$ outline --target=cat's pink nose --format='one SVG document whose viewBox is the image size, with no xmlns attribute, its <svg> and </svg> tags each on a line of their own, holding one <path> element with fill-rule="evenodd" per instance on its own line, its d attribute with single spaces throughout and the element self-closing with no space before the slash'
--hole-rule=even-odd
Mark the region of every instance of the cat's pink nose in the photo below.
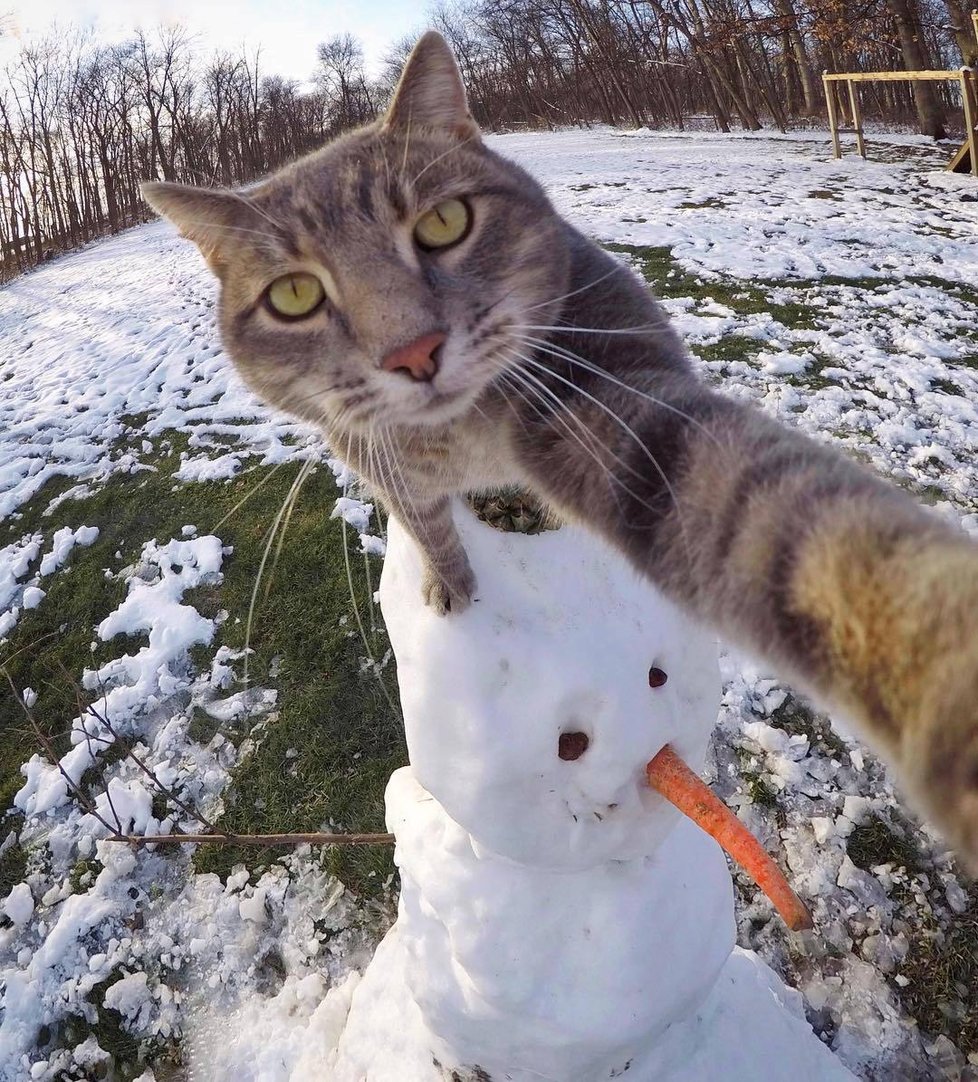
<svg viewBox="0 0 978 1082">
<path fill-rule="evenodd" d="M 407 345 L 394 350 L 385 357 L 382 363 L 384 369 L 392 372 L 403 371 L 416 381 L 431 381 L 438 371 L 440 350 L 446 339 L 446 334 L 438 332 L 422 336 Z"/>
</svg>

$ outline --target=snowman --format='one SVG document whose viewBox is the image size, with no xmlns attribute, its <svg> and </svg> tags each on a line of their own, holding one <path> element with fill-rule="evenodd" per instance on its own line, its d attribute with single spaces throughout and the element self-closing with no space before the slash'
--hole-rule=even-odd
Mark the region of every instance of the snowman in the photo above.
<svg viewBox="0 0 978 1082">
<path fill-rule="evenodd" d="M 572 525 L 530 536 L 491 529 L 458 503 L 455 521 L 478 579 L 477 600 L 463 613 L 440 618 L 421 603 L 421 555 L 392 518 L 379 596 L 397 664 L 410 764 L 394 773 L 386 790 L 387 826 L 396 836 L 401 885 L 398 917 L 358 984 L 343 988 L 345 1018 L 325 1064 L 301 1066 L 293 1078 L 354 1082 L 598 1082 L 614 1079 L 665 1082 L 828 1082 L 854 1078 L 809 1029 L 800 1000 L 755 954 L 736 948 L 731 876 L 719 845 L 650 786 L 646 766 L 665 749 L 696 772 L 702 767 L 721 698 L 716 642 L 601 543 Z"/>
</svg>

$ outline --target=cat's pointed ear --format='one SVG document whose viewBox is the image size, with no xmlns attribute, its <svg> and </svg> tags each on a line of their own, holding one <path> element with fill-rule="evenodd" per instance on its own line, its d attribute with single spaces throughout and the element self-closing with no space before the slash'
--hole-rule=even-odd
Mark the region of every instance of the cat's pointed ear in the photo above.
<svg viewBox="0 0 978 1082">
<path fill-rule="evenodd" d="M 428 31 L 418 41 L 405 65 L 392 102 L 383 121 L 383 128 L 407 131 L 413 127 L 433 128 L 448 132 L 466 140 L 478 140 L 479 130 L 469 111 L 463 81 L 454 57 L 444 38 L 435 31 Z"/>
<path fill-rule="evenodd" d="M 254 228 L 253 214 L 245 201 L 235 193 L 216 189 L 205 189 L 176 183 L 152 181 L 141 184 L 140 191 L 143 198 L 156 212 L 176 225 L 182 236 L 197 244 L 210 266 L 215 269 L 221 262 L 220 251 L 235 235 L 235 230 Z"/>
</svg>

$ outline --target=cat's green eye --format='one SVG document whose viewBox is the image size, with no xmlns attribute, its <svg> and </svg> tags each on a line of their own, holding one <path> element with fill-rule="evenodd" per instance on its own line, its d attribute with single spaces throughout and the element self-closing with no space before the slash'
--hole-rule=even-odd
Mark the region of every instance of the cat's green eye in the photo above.
<svg viewBox="0 0 978 1082">
<path fill-rule="evenodd" d="M 471 222 L 471 211 L 466 203 L 459 199 L 450 199 L 442 202 L 424 214 L 417 222 L 414 229 L 414 237 L 419 246 L 426 250 L 445 248 L 462 240 L 468 233 Z"/>
<path fill-rule="evenodd" d="M 286 319 L 298 319 L 312 314 L 320 305 L 325 297 L 325 290 L 319 279 L 313 273 L 297 272 L 282 276 L 271 283 L 266 292 L 267 303 L 274 313 Z"/>
</svg>

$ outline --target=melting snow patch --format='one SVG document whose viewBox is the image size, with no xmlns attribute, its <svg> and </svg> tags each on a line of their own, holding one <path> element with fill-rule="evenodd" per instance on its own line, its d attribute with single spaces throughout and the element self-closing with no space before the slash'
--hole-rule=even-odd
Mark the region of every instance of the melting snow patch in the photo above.
<svg viewBox="0 0 978 1082">
<path fill-rule="evenodd" d="M 787 375 L 804 373 L 811 361 L 811 356 L 801 356 L 786 352 L 772 354 L 761 352 L 758 356 L 758 361 L 762 364 L 764 371 L 773 375 Z"/>
<path fill-rule="evenodd" d="M 22 769 L 26 782 L 14 798 L 14 804 L 30 816 L 49 812 L 67 800 L 69 781 L 76 785 L 103 749 L 115 742 L 120 727 L 124 727 L 136 714 L 149 712 L 173 696 L 185 680 L 185 658 L 190 647 L 211 642 L 215 624 L 181 601 L 184 592 L 196 586 L 219 581 L 223 553 L 220 540 L 212 535 L 191 540 L 174 540 L 161 547 L 153 540 L 144 545 L 141 562 L 129 578 L 127 598 L 98 627 L 99 637 L 105 642 L 120 634 L 148 633 L 148 645 L 84 674 L 83 686 L 102 693 L 88 713 L 72 722 L 72 747 L 55 767 L 36 754 Z"/>
<path fill-rule="evenodd" d="M 75 546 L 91 546 L 99 535 L 99 527 L 83 527 L 73 530 L 69 527 L 64 527 L 56 531 L 52 540 L 51 550 L 43 556 L 40 565 L 40 572 L 42 576 L 50 574 L 64 565 Z"/>
<path fill-rule="evenodd" d="M 66 527 L 57 530 L 53 537 L 51 549 L 41 559 L 37 573 L 28 583 L 22 582 L 41 551 L 43 534 L 29 535 L 0 550 L 0 641 L 16 626 L 22 612 L 38 607 L 46 594 L 38 585 L 41 579 L 53 573 L 62 567 L 75 546 L 91 546 L 100 534 L 97 526 L 76 528 Z"/>
<path fill-rule="evenodd" d="M 2 911 L 16 927 L 27 923 L 34 911 L 34 900 L 29 886 L 25 883 L 21 883 L 14 886 L 2 904 Z"/>
<path fill-rule="evenodd" d="M 118 1011 L 130 1028 L 140 1029 L 145 1027 L 154 1008 L 154 999 L 148 987 L 148 975 L 144 972 L 137 972 L 125 976 L 106 990 L 103 1003 L 106 1007 Z"/>
<path fill-rule="evenodd" d="M 373 509 L 373 505 L 348 497 L 341 497 L 336 500 L 331 517 L 340 517 L 358 531 L 365 531 L 368 526 Z"/>
<path fill-rule="evenodd" d="M 240 455 L 231 453 L 214 458 L 205 455 L 194 458 L 185 457 L 176 473 L 176 478 L 182 481 L 194 482 L 226 480 L 234 476 L 241 467 L 241 460 Z"/>
</svg>

